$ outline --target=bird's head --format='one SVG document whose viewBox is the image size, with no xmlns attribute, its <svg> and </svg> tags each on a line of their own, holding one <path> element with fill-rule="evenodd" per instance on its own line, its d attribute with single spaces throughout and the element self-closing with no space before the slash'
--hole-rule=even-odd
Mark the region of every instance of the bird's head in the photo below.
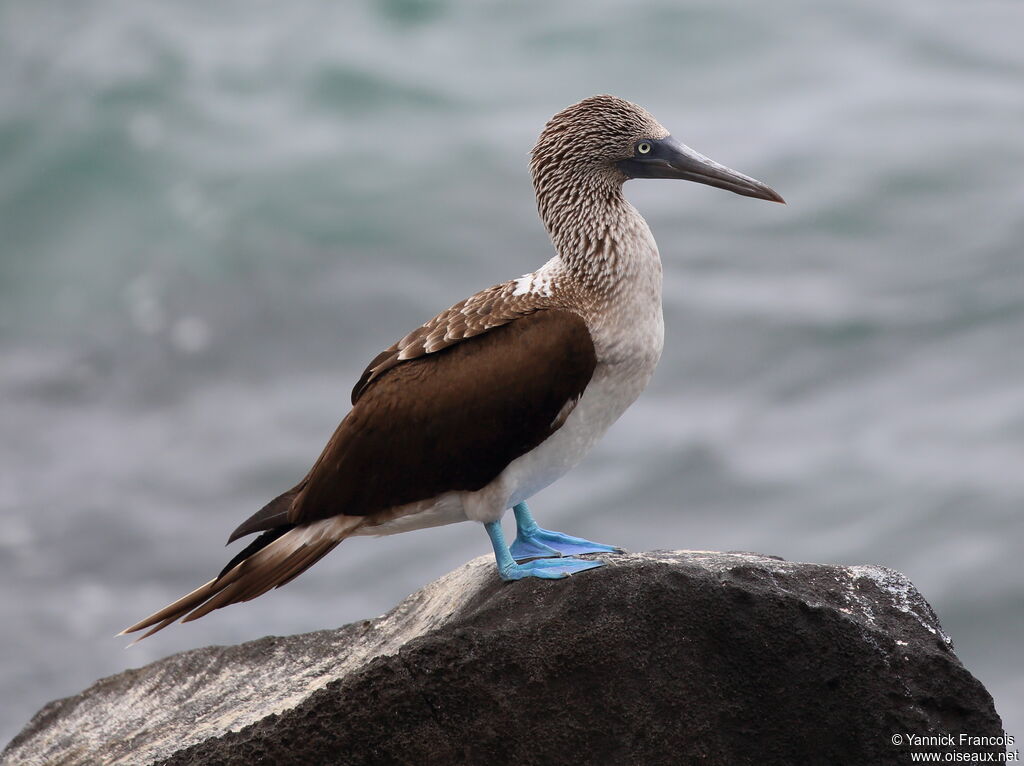
<svg viewBox="0 0 1024 766">
<path fill-rule="evenodd" d="M 554 115 L 544 128 L 532 152 L 531 167 L 538 194 L 552 187 L 561 188 L 588 181 L 619 186 L 631 178 L 663 178 L 689 180 L 725 189 L 741 195 L 783 203 L 781 196 L 765 184 L 717 163 L 679 142 L 648 112 L 640 106 L 613 96 L 597 95 L 583 100 Z"/>
</svg>

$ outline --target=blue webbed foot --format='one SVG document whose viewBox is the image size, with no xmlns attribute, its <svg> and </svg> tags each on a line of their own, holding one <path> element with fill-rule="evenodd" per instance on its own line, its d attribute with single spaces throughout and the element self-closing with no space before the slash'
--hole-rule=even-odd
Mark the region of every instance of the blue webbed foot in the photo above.
<svg viewBox="0 0 1024 766">
<path fill-rule="evenodd" d="M 517 525 L 517 537 L 510 549 L 511 556 L 518 561 L 534 558 L 545 558 L 567 556 L 589 553 L 622 552 L 619 548 L 541 528 L 537 525 L 525 503 L 521 503 L 513 508 Z"/>
<path fill-rule="evenodd" d="M 567 558 L 557 559 L 539 559 L 520 564 L 513 562 L 505 566 L 499 566 L 499 574 L 503 580 L 509 581 L 532 577 L 544 579 L 560 579 L 579 572 L 603 566 L 602 561 Z"/>
<path fill-rule="evenodd" d="M 555 531 L 546 530 L 538 527 L 534 532 L 526 536 L 520 533 L 510 548 L 511 555 L 518 561 L 534 558 L 545 558 L 565 556 L 571 556 L 579 554 L 609 552 L 620 552 L 622 549 L 571 536 Z"/>
<path fill-rule="evenodd" d="M 540 559 L 520 564 L 515 562 L 507 546 L 499 521 L 484 524 L 491 540 L 495 555 L 498 571 L 502 579 L 508 581 L 522 579 L 528 577 L 536 577 L 544 579 L 560 579 L 575 573 L 602 566 L 604 562 L 571 558 L 550 559 L 550 558 Z"/>
</svg>

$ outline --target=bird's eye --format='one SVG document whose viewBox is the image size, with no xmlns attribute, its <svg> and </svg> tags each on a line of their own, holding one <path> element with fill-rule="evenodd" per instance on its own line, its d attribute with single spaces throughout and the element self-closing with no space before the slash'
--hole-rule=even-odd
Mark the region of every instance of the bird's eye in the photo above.
<svg viewBox="0 0 1024 766">
<path fill-rule="evenodd" d="M 647 142 L 642 142 L 637 145 L 637 151 L 641 154 L 648 154 L 651 150 L 651 144 Z"/>
</svg>

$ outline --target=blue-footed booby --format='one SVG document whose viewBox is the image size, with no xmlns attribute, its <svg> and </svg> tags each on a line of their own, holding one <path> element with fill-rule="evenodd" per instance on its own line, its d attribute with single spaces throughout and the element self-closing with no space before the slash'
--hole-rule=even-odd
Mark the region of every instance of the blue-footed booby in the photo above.
<svg viewBox="0 0 1024 766">
<path fill-rule="evenodd" d="M 537 271 L 483 290 L 435 316 L 374 358 L 352 390 L 352 407 L 305 478 L 238 526 L 228 541 L 260 532 L 214 579 L 122 632 L 149 630 L 143 638 L 182 618 L 186 623 L 230 604 L 250 600 L 297 577 L 349 536 L 389 534 L 468 520 L 485 525 L 502 579 L 559 578 L 601 565 L 602 561 L 577 558 L 577 554 L 610 552 L 618 549 L 541 528 L 532 517 L 525 501 L 572 469 L 647 386 L 663 348 L 662 269 L 658 248 L 645 220 L 623 196 L 623 182 L 637 178 L 685 179 L 776 203 L 784 200 L 765 184 L 716 163 L 679 142 L 643 108 L 616 97 L 601 94 L 559 111 L 545 126 L 532 152 L 530 166 L 539 212 L 557 253 Z M 510 548 L 499 523 L 509 507 L 514 511 L 518 535 Z"/>
</svg>

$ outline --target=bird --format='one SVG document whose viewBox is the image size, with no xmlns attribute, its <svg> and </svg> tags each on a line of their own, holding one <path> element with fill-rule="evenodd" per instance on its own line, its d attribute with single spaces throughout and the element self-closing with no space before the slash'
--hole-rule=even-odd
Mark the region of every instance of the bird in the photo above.
<svg viewBox="0 0 1024 766">
<path fill-rule="evenodd" d="M 647 386 L 663 350 L 662 265 L 657 244 L 643 216 L 624 198 L 623 184 L 630 179 L 681 179 L 716 187 L 748 197 L 782 203 L 784 198 L 765 184 L 715 162 L 678 141 L 645 108 L 611 95 L 595 95 L 561 110 L 546 123 L 530 155 L 530 168 L 538 211 L 556 253 L 537 270 L 483 290 L 449 307 L 384 350 L 371 361 L 351 391 L 351 407 L 305 478 L 238 525 L 227 542 L 258 533 L 212 580 L 118 634 L 148 630 L 138 641 L 179 620 L 187 622 L 234 603 L 251 600 L 294 579 L 350 536 L 392 534 L 469 520 L 484 524 L 502 580 L 559 579 L 603 565 L 601 560 L 580 555 L 613 553 L 621 549 L 539 527 L 526 501 L 574 467 Z M 517 535 L 510 547 L 500 521 L 511 507 Z"/>
</svg>

